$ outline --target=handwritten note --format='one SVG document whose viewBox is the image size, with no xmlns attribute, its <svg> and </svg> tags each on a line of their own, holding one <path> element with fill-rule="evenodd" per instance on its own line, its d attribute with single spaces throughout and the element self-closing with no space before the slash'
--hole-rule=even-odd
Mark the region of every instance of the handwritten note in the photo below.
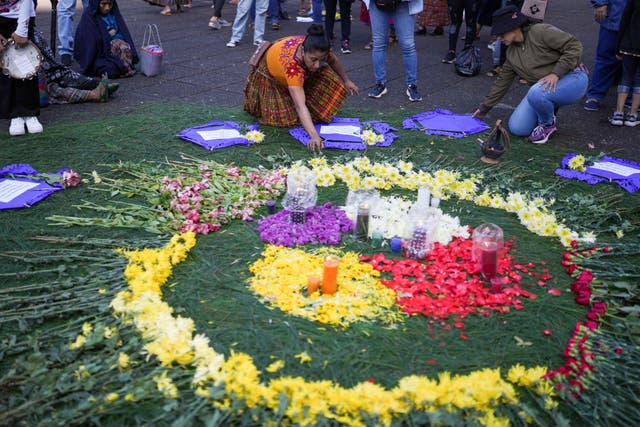
<svg viewBox="0 0 640 427">
<path fill-rule="evenodd" d="M 201 138 L 206 141 L 215 140 L 229 139 L 243 137 L 237 129 L 217 129 L 215 130 L 207 130 L 197 131 Z"/>
<path fill-rule="evenodd" d="M 348 125 L 322 125 L 320 128 L 320 133 L 326 135 L 338 135 L 355 136 L 360 137 L 361 133 L 361 129 L 360 126 Z"/>
<path fill-rule="evenodd" d="M 635 168 L 624 165 L 618 163 L 603 161 L 601 162 L 597 162 L 590 166 L 588 172 L 594 174 L 598 175 L 599 171 L 612 173 L 618 175 L 622 177 L 628 177 L 632 175 L 640 173 L 640 169 Z"/>
</svg>

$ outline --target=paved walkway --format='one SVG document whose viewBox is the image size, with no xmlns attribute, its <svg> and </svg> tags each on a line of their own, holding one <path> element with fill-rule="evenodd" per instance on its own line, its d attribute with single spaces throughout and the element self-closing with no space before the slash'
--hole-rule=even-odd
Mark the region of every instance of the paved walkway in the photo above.
<svg viewBox="0 0 640 427">
<path fill-rule="evenodd" d="M 151 6 L 142 0 L 120 0 L 119 5 L 135 41 L 140 45 L 147 25 L 157 23 L 165 52 L 161 74 L 155 77 L 137 76 L 120 80 L 121 88 L 108 104 L 80 104 L 48 107 L 42 110 L 42 121 L 45 126 L 74 119 L 85 114 L 96 115 L 134 111 L 141 104 L 166 100 L 175 100 L 241 108 L 243 100 L 242 86 L 248 70 L 247 60 L 253 51 L 252 31 L 247 32 L 236 49 L 224 46 L 230 37 L 230 27 L 215 31 L 206 26 L 212 13 L 211 0 L 193 0 L 193 7 L 182 13 L 165 16 L 159 15 L 161 8 Z M 361 95 L 348 98 L 346 106 L 363 111 L 363 118 L 381 115 L 388 111 L 406 110 L 407 116 L 439 107 L 462 113 L 472 113 L 494 81 L 483 73 L 490 68 L 489 28 L 483 29 L 480 42 L 484 63 L 482 74 L 471 79 L 455 75 L 452 65 L 440 63 L 447 49 L 447 36 L 416 36 L 419 59 L 418 84 L 424 100 L 418 103 L 410 103 L 405 94 L 404 73 L 399 45 L 392 45 L 388 52 L 389 94 L 378 100 L 367 98 L 366 93 L 373 84 L 371 52 L 362 48 L 369 40 L 369 28 L 359 20 L 360 1 L 353 3 L 352 42 L 353 53 L 349 55 L 337 54 L 351 78 L 361 89 Z M 561 108 L 558 117 L 558 132 L 550 143 L 586 153 L 592 145 L 596 154 L 600 151 L 640 162 L 640 128 L 613 128 L 606 119 L 614 105 L 615 93 L 611 91 L 602 110 L 598 112 L 587 112 L 579 105 Z M 563 0 L 551 4 L 546 21 L 576 35 L 584 44 L 584 62 L 592 68 L 599 26 L 593 20 L 593 13 L 589 3 L 582 0 Z M 292 19 L 281 23 L 280 31 L 272 30 L 268 20 L 265 39 L 274 40 L 287 35 L 304 34 L 309 24 L 294 21 L 299 4 L 297 0 L 288 0 L 288 9 Z M 509 94 L 487 117 L 489 124 L 499 118 L 507 118 L 526 91 L 526 87 L 515 82 Z M 50 30 L 50 4 L 43 0 L 38 7 L 38 24 L 46 35 Z M 236 6 L 225 4 L 222 16 L 233 22 Z M 337 39 L 340 32 L 339 21 L 335 28 Z M 79 2 L 76 24 L 80 16 L 81 6 Z M 203 117 L 203 123 L 213 118 Z"/>
</svg>

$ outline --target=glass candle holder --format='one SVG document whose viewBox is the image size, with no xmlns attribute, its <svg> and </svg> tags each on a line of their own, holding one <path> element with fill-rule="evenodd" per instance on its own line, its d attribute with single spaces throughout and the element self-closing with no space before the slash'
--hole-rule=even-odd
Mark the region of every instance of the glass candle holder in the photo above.
<svg viewBox="0 0 640 427">
<path fill-rule="evenodd" d="M 368 204 L 360 204 L 357 209 L 356 228 L 356 237 L 359 239 L 367 239 L 368 236 L 369 220 L 370 209 Z"/>
<path fill-rule="evenodd" d="M 314 275 L 308 276 L 307 294 L 310 295 L 317 291 L 320 286 L 322 282 L 322 280 L 320 276 Z"/>
<path fill-rule="evenodd" d="M 377 231 L 373 231 L 372 234 L 372 246 L 375 248 L 380 248 L 382 245 L 383 238 L 383 234 L 381 232 Z"/>
<path fill-rule="evenodd" d="M 472 258 L 479 268 L 480 272 L 485 279 L 490 281 L 497 276 L 497 267 L 503 251 L 503 232 L 501 228 L 494 224 L 489 223 L 478 226 L 473 233 L 473 237 Z"/>
<path fill-rule="evenodd" d="M 298 208 L 293 208 L 290 212 L 290 219 L 292 223 L 297 224 L 304 224 L 306 221 L 306 209 Z"/>
<path fill-rule="evenodd" d="M 329 255 L 324 259 L 324 263 L 322 285 L 322 293 L 324 294 L 333 295 L 337 290 L 337 282 L 338 268 L 340 259 L 337 256 Z"/>
<path fill-rule="evenodd" d="M 274 200 L 267 200 L 265 204 L 266 204 L 267 210 L 269 215 L 272 215 L 276 213 L 276 201 Z"/>
<path fill-rule="evenodd" d="M 425 257 L 428 251 L 427 239 L 428 235 L 428 231 L 427 224 L 423 221 L 417 221 L 413 226 L 409 238 L 407 248 L 408 253 L 409 257 L 416 259 L 420 259 Z"/>
<path fill-rule="evenodd" d="M 393 253 L 398 253 L 401 251 L 402 247 L 402 238 L 395 236 L 397 237 L 392 237 L 390 242 L 390 246 Z"/>
</svg>

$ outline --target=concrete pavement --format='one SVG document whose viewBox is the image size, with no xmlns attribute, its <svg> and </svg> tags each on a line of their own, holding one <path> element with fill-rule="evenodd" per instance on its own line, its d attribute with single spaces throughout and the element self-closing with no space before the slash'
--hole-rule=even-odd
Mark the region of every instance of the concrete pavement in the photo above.
<svg viewBox="0 0 640 427">
<path fill-rule="evenodd" d="M 151 6 L 142 0 L 120 0 L 119 5 L 138 48 L 142 42 L 144 31 L 148 24 L 157 24 L 165 53 L 161 74 L 149 78 L 140 74 L 128 79 L 120 79 L 121 88 L 108 104 L 55 105 L 42 109 L 42 121 L 45 126 L 77 119 L 84 115 L 120 114 L 133 111 L 142 104 L 171 100 L 241 108 L 244 97 L 242 88 L 249 67 L 247 61 L 254 49 L 251 30 L 246 32 L 240 44 L 235 49 L 224 46 L 232 34 L 229 26 L 216 31 L 206 26 L 212 14 L 211 0 L 193 0 L 193 7 L 167 17 L 159 14 L 161 8 Z M 423 98 L 423 102 L 411 103 L 407 97 L 400 48 L 396 43 L 387 50 L 389 93 L 380 99 L 367 98 L 368 89 L 374 85 L 370 51 L 363 48 L 370 38 L 369 28 L 359 20 L 360 1 L 352 5 L 352 55 L 337 53 L 350 77 L 361 88 L 361 95 L 348 98 L 346 106 L 351 110 L 363 111 L 362 118 L 391 111 L 405 110 L 407 116 L 439 107 L 462 113 L 471 113 L 488 91 L 494 79 L 484 75 L 491 65 L 491 51 L 486 47 L 490 37 L 490 28 L 482 29 L 480 44 L 483 57 L 483 71 L 479 77 L 467 78 L 455 75 L 453 65 L 441 63 L 441 59 L 447 51 L 447 36 L 416 36 L 419 62 L 418 85 Z M 598 151 L 640 162 L 640 128 L 614 128 L 606 121 L 616 102 L 613 88 L 600 112 L 586 112 L 581 104 L 562 108 L 558 115 L 558 132 L 549 142 L 582 152 Z M 591 4 L 582 0 L 564 0 L 550 5 L 546 21 L 577 36 L 584 45 L 584 62 L 591 68 L 593 64 L 599 26 L 594 22 Z M 267 18 L 266 40 L 275 40 L 286 35 L 304 34 L 309 24 L 296 22 L 295 17 L 299 4 L 297 0 L 289 0 L 287 4 L 291 20 L 281 21 L 280 31 L 272 30 Z M 489 124 L 500 118 L 507 118 L 527 90 L 527 86 L 514 83 L 510 92 L 486 119 Z M 50 4 L 45 0 L 41 0 L 38 9 L 37 24 L 47 36 L 50 30 Z M 225 4 L 222 17 L 233 22 L 236 6 Z M 337 21 L 334 32 L 339 40 L 340 27 Z M 78 0 L 77 25 L 82 8 Z"/>
</svg>

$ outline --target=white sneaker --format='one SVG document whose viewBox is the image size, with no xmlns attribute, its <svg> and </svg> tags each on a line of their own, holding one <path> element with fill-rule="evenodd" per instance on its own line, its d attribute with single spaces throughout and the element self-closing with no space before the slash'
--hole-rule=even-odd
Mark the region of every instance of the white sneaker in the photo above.
<svg viewBox="0 0 640 427">
<path fill-rule="evenodd" d="M 23 118 L 21 117 L 17 117 L 12 119 L 11 120 L 10 125 L 9 132 L 11 136 L 15 136 L 24 135 L 25 133 L 25 122 Z"/>
<path fill-rule="evenodd" d="M 37 133 L 41 133 L 43 132 L 43 128 L 42 124 L 38 121 L 37 117 L 26 117 L 25 120 L 26 126 L 29 133 L 33 134 Z"/>
<path fill-rule="evenodd" d="M 230 40 L 226 45 L 226 47 L 235 48 L 237 45 L 239 43 L 233 40 Z"/>
<path fill-rule="evenodd" d="M 217 17 L 212 17 L 209 22 L 208 26 L 211 28 L 215 30 L 219 30 L 223 27 L 222 26 Z"/>
</svg>

